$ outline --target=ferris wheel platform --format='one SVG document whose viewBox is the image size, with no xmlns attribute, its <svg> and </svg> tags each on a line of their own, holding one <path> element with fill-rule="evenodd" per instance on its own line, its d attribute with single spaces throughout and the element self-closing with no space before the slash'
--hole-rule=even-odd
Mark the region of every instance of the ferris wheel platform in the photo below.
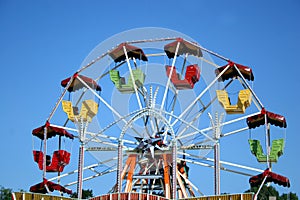
<svg viewBox="0 0 300 200">
<path fill-rule="evenodd" d="M 111 193 L 89 198 L 89 200 L 168 200 L 165 197 L 157 195 L 142 193 L 136 193 L 132 192 L 130 193 Z M 12 200 L 67 200 L 78 199 L 76 198 L 71 198 L 60 196 L 56 196 L 52 195 L 42 194 L 23 192 L 16 192 L 12 193 Z M 187 198 L 182 198 L 182 200 L 251 200 L 255 197 L 253 193 L 241 193 L 239 194 L 230 194 L 218 195 L 206 196 Z"/>
</svg>

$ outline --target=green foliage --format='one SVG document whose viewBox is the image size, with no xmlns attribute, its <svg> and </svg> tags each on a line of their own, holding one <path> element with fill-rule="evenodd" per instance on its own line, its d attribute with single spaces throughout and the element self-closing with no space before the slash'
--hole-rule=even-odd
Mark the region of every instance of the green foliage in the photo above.
<svg viewBox="0 0 300 200">
<path fill-rule="evenodd" d="M 1 186 L 0 191 L 0 200 L 11 200 L 11 197 L 12 189 L 8 189 Z"/>
<path fill-rule="evenodd" d="M 274 196 L 272 197 L 276 197 L 277 200 L 298 200 L 298 195 L 297 197 L 296 193 L 291 193 L 291 192 L 287 194 L 285 193 L 281 195 L 279 195 L 279 192 L 272 186 L 268 186 L 264 185 L 260 191 L 260 193 L 258 195 L 258 200 L 269 200 L 269 197 Z M 244 192 L 251 192 L 256 193 L 258 191 L 259 187 L 251 187 L 251 189 Z"/>
<path fill-rule="evenodd" d="M 87 199 L 93 197 L 93 191 L 88 189 L 87 190 L 83 189 L 82 192 L 82 199 Z M 73 198 L 77 198 L 78 196 L 79 195 L 75 192 L 71 194 L 70 197 Z"/>
<path fill-rule="evenodd" d="M 298 200 L 298 195 L 297 197 L 296 193 L 291 193 L 291 192 L 287 194 L 286 193 L 282 194 L 278 199 L 279 200 Z"/>
<path fill-rule="evenodd" d="M 270 196 L 276 197 L 277 200 L 279 196 L 279 195 L 278 191 L 272 186 L 269 186 L 269 187 L 265 185 L 264 185 L 261 190 L 258 196 L 258 199 L 264 200 L 268 200 Z M 258 189 L 257 187 L 256 192 Z"/>
</svg>

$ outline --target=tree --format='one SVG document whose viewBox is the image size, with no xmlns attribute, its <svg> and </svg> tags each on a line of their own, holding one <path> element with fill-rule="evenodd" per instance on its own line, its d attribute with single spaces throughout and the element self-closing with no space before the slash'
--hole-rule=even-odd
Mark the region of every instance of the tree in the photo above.
<svg viewBox="0 0 300 200">
<path fill-rule="evenodd" d="M 291 193 L 291 192 L 287 194 L 286 193 L 282 194 L 278 199 L 279 200 L 298 200 L 298 195 L 297 197 L 296 193 Z"/>
<path fill-rule="evenodd" d="M 272 196 L 276 197 L 277 200 L 279 196 L 279 195 L 278 191 L 272 186 L 267 187 L 269 186 L 264 185 L 261 189 L 259 194 L 258 195 L 258 199 L 261 200 L 267 200 Z M 256 193 L 258 191 L 259 187 L 251 187 L 251 189 L 246 192 L 251 192 Z"/>
<path fill-rule="evenodd" d="M 1 186 L 0 191 L 0 200 L 11 200 L 12 193 L 12 189 L 5 188 Z"/>
<path fill-rule="evenodd" d="M 83 189 L 82 192 L 82 199 L 87 199 L 93 197 L 93 191 L 88 189 L 87 190 Z M 75 192 L 71 194 L 70 197 L 73 198 L 77 198 L 78 196 L 79 195 Z"/>
<path fill-rule="evenodd" d="M 282 200 L 298 200 L 298 196 L 294 193 L 285 194 L 285 193 L 280 196 L 278 191 L 272 186 L 268 186 L 264 185 L 260 191 L 260 193 L 258 195 L 258 200 L 269 200 L 269 197 L 273 196 L 277 198 L 275 199 Z M 250 190 L 244 191 L 247 192 L 251 192 L 255 193 L 257 192 L 259 187 L 251 187 Z"/>
</svg>

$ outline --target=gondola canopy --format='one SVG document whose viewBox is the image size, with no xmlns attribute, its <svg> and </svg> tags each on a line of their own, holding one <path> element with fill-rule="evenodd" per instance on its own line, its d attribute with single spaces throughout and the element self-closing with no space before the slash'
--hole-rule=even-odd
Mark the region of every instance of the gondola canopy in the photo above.
<svg viewBox="0 0 300 200">
<path fill-rule="evenodd" d="M 33 130 L 32 133 L 35 136 L 41 139 L 42 141 L 44 138 L 44 128 L 47 127 L 47 139 L 52 138 L 50 137 L 60 136 L 64 136 L 68 138 L 73 139 L 74 137 L 74 135 L 66 131 L 65 129 L 51 126 L 50 124 L 49 126 L 47 122 L 46 125 L 44 125 Z"/>
<path fill-rule="evenodd" d="M 30 192 L 37 193 L 45 194 L 48 193 L 47 189 L 48 187 L 49 192 L 54 192 L 52 191 L 56 190 L 63 193 L 72 194 L 72 190 L 70 190 L 60 185 L 47 180 L 48 179 L 43 179 L 43 182 L 37 184 L 30 187 Z"/>
<path fill-rule="evenodd" d="M 143 50 L 137 47 L 130 45 L 126 43 L 122 43 L 119 45 L 109 53 L 110 57 L 117 63 L 118 62 L 124 61 L 126 60 L 126 56 L 123 47 L 126 49 L 128 58 L 132 58 L 139 59 L 144 61 L 148 61 L 148 59 L 144 53 Z"/>
<path fill-rule="evenodd" d="M 280 175 L 270 171 L 271 170 L 267 169 L 262 173 L 252 177 L 249 180 L 249 184 L 250 182 L 251 187 L 256 187 L 262 184 L 263 181 L 266 176 L 265 184 L 266 183 L 273 182 L 273 183 L 286 187 L 290 187 L 290 182 L 288 178 L 284 176 Z"/>
<path fill-rule="evenodd" d="M 77 79 L 77 76 L 79 76 L 88 86 L 97 91 L 101 91 L 101 87 L 97 84 L 97 82 L 90 78 L 82 75 L 75 74 L 73 80 L 68 89 L 69 92 L 73 92 L 80 89 L 84 88 L 85 86 L 81 81 Z M 71 77 L 70 77 L 66 79 L 65 78 L 62 82 L 61 80 L 61 85 L 62 87 L 66 87 L 71 79 Z"/>
<path fill-rule="evenodd" d="M 201 50 L 199 46 L 195 44 L 188 42 L 185 40 L 181 38 L 177 38 L 176 41 L 175 41 L 164 46 L 164 50 L 168 58 L 173 58 L 175 55 L 176 50 L 178 43 L 180 43 L 179 46 L 177 54 L 177 56 L 179 55 L 188 54 L 193 55 L 198 57 L 202 57 L 203 55 Z"/>
<path fill-rule="evenodd" d="M 235 67 L 233 66 L 236 66 L 243 76 L 246 79 L 250 81 L 254 81 L 254 76 L 252 72 L 252 69 L 249 67 L 238 64 L 236 63 L 230 62 L 226 65 L 218 68 L 215 70 L 216 77 L 217 76 L 229 65 L 229 67 L 222 75 L 219 80 L 220 81 L 224 81 L 239 76 L 239 74 Z"/>
<path fill-rule="evenodd" d="M 278 114 L 277 114 L 267 111 L 264 108 L 260 111 L 262 112 L 258 114 L 247 118 L 247 123 L 249 128 L 255 128 L 265 124 L 265 117 L 267 117 L 267 123 L 269 123 L 272 125 L 278 126 L 282 128 L 286 128 L 287 127 L 287 123 L 285 117 Z"/>
</svg>

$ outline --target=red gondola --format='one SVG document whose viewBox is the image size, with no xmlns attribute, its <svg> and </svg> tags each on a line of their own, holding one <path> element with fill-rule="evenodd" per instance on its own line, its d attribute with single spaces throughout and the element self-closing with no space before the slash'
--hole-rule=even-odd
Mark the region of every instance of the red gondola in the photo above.
<svg viewBox="0 0 300 200">
<path fill-rule="evenodd" d="M 58 150 L 53 152 L 52 161 L 51 158 L 48 154 L 46 157 L 46 171 L 49 172 L 61 172 L 63 171 L 65 166 L 69 164 L 70 160 L 70 153 L 64 150 Z M 37 162 L 40 170 L 43 170 L 43 163 L 44 153 L 41 151 L 35 151 L 34 149 L 33 153 L 34 157 L 34 161 Z"/>
<path fill-rule="evenodd" d="M 70 153 L 64 150 L 58 150 L 53 152 L 52 158 L 52 160 L 50 155 L 46 155 L 46 171 L 49 172 L 62 172 L 64 168 L 68 163 L 69 165 L 70 157 Z M 47 138 L 45 139 L 48 139 L 55 136 L 64 136 L 68 138 L 73 139 L 74 135 L 67 132 L 65 129 L 51 126 L 48 122 L 46 124 L 33 130 L 32 134 L 42 140 L 44 140 L 44 132 L 45 126 L 47 129 Z M 34 161 L 37 162 L 40 170 L 43 170 L 44 152 L 40 151 L 33 150 Z"/>
<path fill-rule="evenodd" d="M 180 90 L 181 89 L 190 89 L 194 88 L 194 84 L 199 81 L 200 77 L 200 69 L 197 64 L 193 64 L 195 65 L 189 65 L 186 70 L 185 77 L 184 79 L 180 79 L 175 67 L 173 67 L 172 75 L 171 76 L 171 80 L 175 87 Z M 172 68 L 171 66 L 166 66 L 166 71 L 168 77 Z"/>
</svg>

